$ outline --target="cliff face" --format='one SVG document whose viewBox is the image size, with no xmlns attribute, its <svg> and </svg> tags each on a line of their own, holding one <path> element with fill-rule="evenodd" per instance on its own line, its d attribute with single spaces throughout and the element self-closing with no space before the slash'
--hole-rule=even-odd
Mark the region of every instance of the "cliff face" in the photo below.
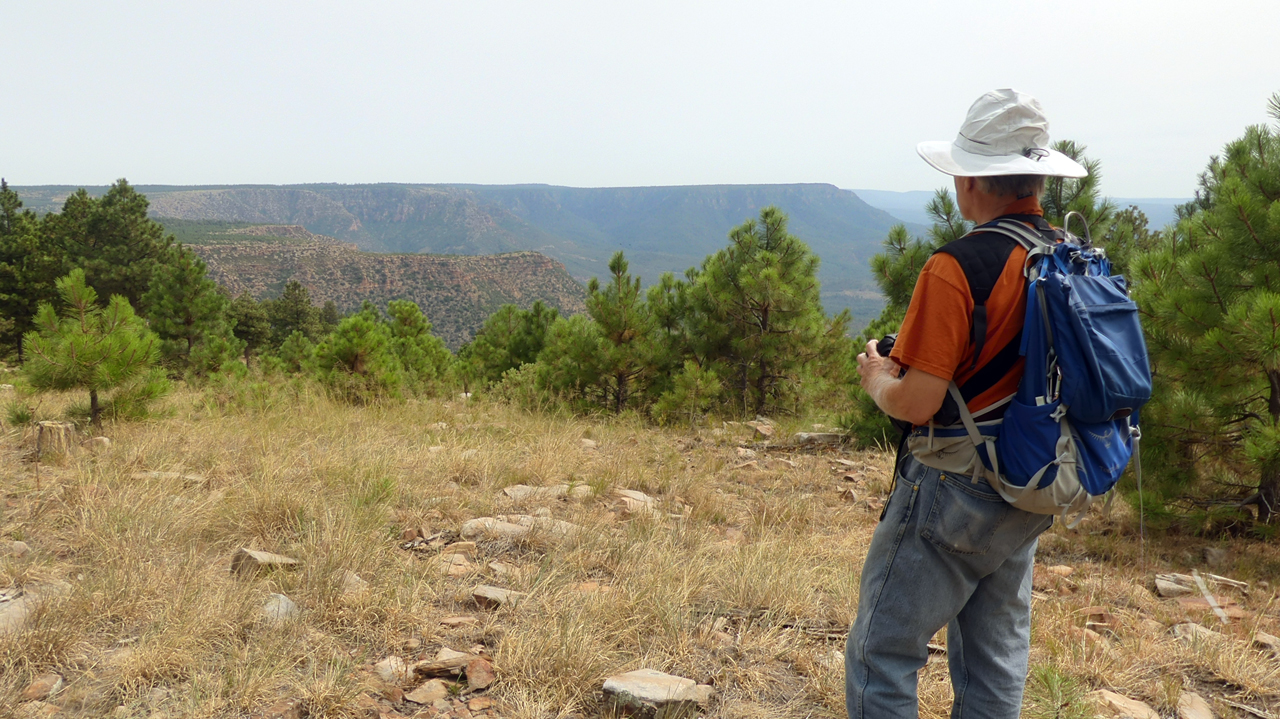
<svg viewBox="0 0 1280 719">
<path fill-rule="evenodd" d="M 585 292 L 559 262 L 533 251 L 481 256 L 449 256 L 364 253 L 326 237 L 324 241 L 295 241 L 287 244 L 256 242 L 187 245 L 207 262 L 211 277 L 235 296 L 246 290 L 257 299 L 276 297 L 292 279 L 307 287 L 317 305 L 332 300 L 344 314 L 358 309 L 366 299 L 383 308 L 389 300 L 404 299 L 416 302 L 434 325 L 434 330 L 453 350 L 472 337 L 488 316 L 506 302 L 527 308 L 537 299 L 568 314 L 584 311 Z"/>
</svg>

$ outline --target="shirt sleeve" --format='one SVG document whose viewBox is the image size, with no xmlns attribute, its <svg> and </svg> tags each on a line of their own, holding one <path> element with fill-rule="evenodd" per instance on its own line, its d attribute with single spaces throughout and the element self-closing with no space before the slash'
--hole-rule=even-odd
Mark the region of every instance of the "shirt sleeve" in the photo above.
<svg viewBox="0 0 1280 719">
<path fill-rule="evenodd" d="M 962 269 L 954 258 L 945 254 L 935 254 L 925 264 L 917 281 L 905 318 L 890 356 L 901 365 L 917 369 L 947 380 L 952 380 L 969 351 L 969 340 L 972 309 L 972 298 Z"/>
</svg>

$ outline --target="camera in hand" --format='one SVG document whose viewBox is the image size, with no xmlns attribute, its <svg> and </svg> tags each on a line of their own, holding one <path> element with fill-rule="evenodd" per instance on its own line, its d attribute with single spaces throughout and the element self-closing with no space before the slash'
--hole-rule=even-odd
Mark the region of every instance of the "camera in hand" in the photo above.
<svg viewBox="0 0 1280 719">
<path fill-rule="evenodd" d="M 876 345 L 877 353 L 882 356 L 888 356 L 896 343 L 897 333 L 891 333 L 878 340 Z"/>
</svg>

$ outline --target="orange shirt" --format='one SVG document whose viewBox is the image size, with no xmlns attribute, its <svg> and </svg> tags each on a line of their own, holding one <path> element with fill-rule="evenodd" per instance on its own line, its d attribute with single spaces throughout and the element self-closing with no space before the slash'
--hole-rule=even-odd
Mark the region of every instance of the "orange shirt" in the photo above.
<svg viewBox="0 0 1280 719">
<path fill-rule="evenodd" d="M 986 303 L 988 322 L 986 340 L 977 365 L 972 371 L 974 348 L 969 341 L 974 304 L 964 272 L 955 258 L 945 253 L 934 254 L 923 267 L 896 342 L 890 356 L 901 365 L 923 371 L 961 385 L 995 356 L 1022 329 L 1026 304 L 1026 282 L 1022 273 L 1027 251 L 1020 246 L 1015 246 Z M 1010 371 L 994 386 L 968 403 L 969 410 L 974 413 L 1015 392 L 1022 376 L 1025 361 L 1020 358 Z M 1044 215 L 1037 197 L 1030 197 L 1014 202 L 1004 214 Z"/>
</svg>

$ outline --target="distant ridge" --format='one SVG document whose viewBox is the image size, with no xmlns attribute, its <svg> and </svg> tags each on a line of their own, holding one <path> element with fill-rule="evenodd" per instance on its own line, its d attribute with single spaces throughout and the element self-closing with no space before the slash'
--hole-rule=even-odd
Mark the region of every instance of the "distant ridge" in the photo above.
<svg viewBox="0 0 1280 719">
<path fill-rule="evenodd" d="M 533 250 L 557 259 L 580 281 L 606 274 L 608 258 L 618 249 L 626 251 L 633 272 L 650 285 L 666 270 L 680 274 L 727 244 L 729 230 L 759 215 L 760 208 L 775 204 L 790 216 L 790 231 L 806 241 L 821 259 L 822 301 L 829 312 L 852 308 L 857 327 L 878 313 L 882 301 L 871 277 L 868 262 L 897 218 L 864 202 L 855 193 L 827 184 L 745 185 L 608 188 L 575 188 L 546 185 L 509 185 L 312 184 L 281 186 L 136 186 L 150 199 L 153 216 L 193 220 L 292 225 L 355 244 L 363 251 L 478 255 Z M 41 211 L 56 211 L 74 187 L 16 187 L 27 205 Z M 105 192 L 105 188 L 85 188 L 92 193 Z"/>
</svg>

